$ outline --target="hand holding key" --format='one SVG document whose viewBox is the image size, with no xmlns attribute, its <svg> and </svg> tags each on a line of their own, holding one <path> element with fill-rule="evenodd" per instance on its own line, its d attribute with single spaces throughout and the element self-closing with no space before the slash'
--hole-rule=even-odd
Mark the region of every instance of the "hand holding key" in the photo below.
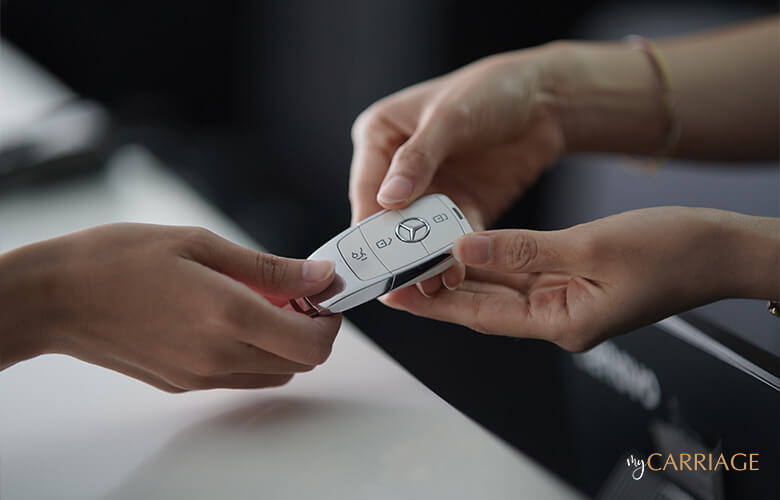
<svg viewBox="0 0 780 500">
<path fill-rule="evenodd" d="M 169 392 L 216 388 L 255 388 L 285 384 L 295 373 L 307 371 L 326 360 L 340 325 L 340 316 L 312 319 L 282 307 L 290 298 L 316 293 L 328 287 L 334 278 L 332 263 L 282 258 L 244 248 L 199 228 L 157 226 L 141 224 L 109 224 L 26 246 L 0 255 L 0 300 L 5 306 L 0 318 L 0 369 L 43 353 L 63 353 L 118 371 Z"/>
<path fill-rule="evenodd" d="M 422 281 L 445 271 L 456 263 L 449 253 L 456 238 L 471 231 L 471 226 L 451 199 L 443 195 L 430 195 L 420 199 L 403 209 L 395 211 L 382 211 L 337 235 L 310 256 L 311 260 L 333 260 L 336 264 L 336 278 L 326 290 L 315 295 L 290 301 L 295 309 L 310 315 L 325 315 L 344 311 L 396 289 Z"/>
</svg>

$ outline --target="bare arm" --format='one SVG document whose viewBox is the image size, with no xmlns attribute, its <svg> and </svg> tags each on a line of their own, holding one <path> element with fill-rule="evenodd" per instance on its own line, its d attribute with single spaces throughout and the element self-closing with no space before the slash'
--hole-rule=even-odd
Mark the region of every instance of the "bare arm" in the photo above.
<svg viewBox="0 0 780 500">
<path fill-rule="evenodd" d="M 232 388 L 270 387 L 286 383 L 295 373 L 307 371 L 327 359 L 340 324 L 340 316 L 310 318 L 283 307 L 288 299 L 322 291 L 334 279 L 333 264 L 282 258 L 241 247 L 203 229 L 139 224 L 110 224 L 27 245 L 0 255 L 0 370 L 40 354 L 53 353 L 65 354 L 118 371 L 169 392 L 221 387 Z"/>
<path fill-rule="evenodd" d="M 659 42 L 658 46 L 669 67 L 671 89 L 682 131 L 675 153 L 680 158 L 722 160 L 764 160 L 778 158 L 778 70 L 778 45 L 780 41 L 777 17 L 725 29 Z M 668 121 L 661 99 L 661 87 L 646 54 L 624 43 L 572 43 L 563 53 L 561 70 L 553 73 L 549 85 L 554 97 L 552 106 L 565 131 L 568 151 L 622 152 L 640 154 L 657 152 L 663 143 Z"/>
</svg>

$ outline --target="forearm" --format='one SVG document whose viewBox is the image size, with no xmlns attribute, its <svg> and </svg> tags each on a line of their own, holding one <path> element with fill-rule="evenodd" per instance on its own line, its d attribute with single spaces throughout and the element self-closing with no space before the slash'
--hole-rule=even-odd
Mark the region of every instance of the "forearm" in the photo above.
<svg viewBox="0 0 780 500">
<path fill-rule="evenodd" d="M 50 260 L 46 256 L 47 250 L 45 242 L 23 247 L 0 255 L 0 371 L 20 361 L 34 357 L 47 351 L 49 328 L 56 310 Z"/>
<path fill-rule="evenodd" d="M 683 130 L 674 151 L 676 156 L 695 159 L 738 160 L 774 159 L 778 157 L 778 19 L 774 19 L 710 33 L 660 42 L 659 49 L 669 69 L 672 96 L 676 104 L 674 112 Z M 647 54 L 625 42 L 601 43 L 563 43 L 544 85 L 552 95 L 550 111 L 560 122 L 565 133 L 567 152 L 594 151 L 652 155 L 662 149 L 670 123 L 669 112 L 664 108 L 662 83 Z"/>
<path fill-rule="evenodd" d="M 613 43 L 565 42 L 556 44 L 550 49 L 553 62 L 547 66 L 542 85 L 551 97 L 546 103 L 549 112 L 559 123 L 564 135 L 566 152 L 607 152 L 633 154 L 652 154 L 662 146 L 668 125 L 668 118 L 662 104 L 659 82 L 645 54 L 626 43 Z"/>
<path fill-rule="evenodd" d="M 727 273 L 727 287 L 724 291 L 726 297 L 756 298 L 771 300 L 780 300 L 780 218 L 758 217 L 725 212 L 728 216 L 724 218 L 723 230 L 722 259 L 725 267 L 717 271 Z"/>
<path fill-rule="evenodd" d="M 673 94 L 675 98 L 682 132 L 677 149 L 678 156 L 692 158 L 711 158 L 727 160 L 762 160 L 778 158 L 778 70 L 778 45 L 780 41 L 778 18 L 772 18 L 767 20 L 696 36 L 661 42 L 659 46 L 669 66 Z"/>
</svg>

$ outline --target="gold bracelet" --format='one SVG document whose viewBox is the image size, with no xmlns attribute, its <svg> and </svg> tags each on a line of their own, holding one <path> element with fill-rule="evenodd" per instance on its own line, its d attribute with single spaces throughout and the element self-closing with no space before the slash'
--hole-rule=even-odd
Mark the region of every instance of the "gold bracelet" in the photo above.
<svg viewBox="0 0 780 500">
<path fill-rule="evenodd" d="M 648 58 L 660 84 L 662 92 L 662 101 L 667 121 L 667 127 L 662 147 L 654 154 L 655 162 L 659 164 L 673 155 L 678 144 L 681 134 L 681 126 L 677 111 L 676 103 L 672 90 L 670 73 L 667 63 L 657 46 L 651 41 L 639 35 L 631 35 L 625 38 L 630 43 L 642 51 Z"/>
<path fill-rule="evenodd" d="M 771 299 L 768 303 L 768 309 L 770 313 L 771 314 L 776 317 L 780 317 L 780 302 L 776 301 L 771 301 Z"/>
</svg>

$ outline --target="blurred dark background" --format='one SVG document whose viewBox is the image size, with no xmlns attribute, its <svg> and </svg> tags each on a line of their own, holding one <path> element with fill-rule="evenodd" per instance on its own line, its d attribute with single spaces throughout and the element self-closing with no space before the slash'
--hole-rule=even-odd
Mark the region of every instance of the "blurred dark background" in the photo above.
<svg viewBox="0 0 780 500">
<path fill-rule="evenodd" d="M 548 0 L 543 2 L 414 0 L 376 1 L 191 1 L 2 0 L 1 34 L 81 95 L 102 102 L 115 121 L 115 144 L 143 143 L 272 252 L 302 258 L 350 223 L 347 187 L 351 150 L 349 131 L 355 116 L 372 102 L 403 87 L 446 72 L 492 53 L 527 47 L 562 38 L 617 38 L 637 32 L 651 37 L 710 27 L 777 12 L 777 0 L 666 2 L 623 2 Z M 552 345 L 540 342 L 481 336 L 460 327 L 415 318 L 371 303 L 349 312 L 346 316 L 429 387 L 472 418 L 592 495 L 604 478 L 603 468 L 590 477 L 562 463 L 574 439 L 576 413 L 559 388 L 566 386 L 569 358 Z M 573 160 L 552 171 L 499 222 L 499 226 L 545 228 L 565 226 L 643 204 L 718 204 L 717 192 L 742 180 L 750 203 L 738 199 L 720 207 L 777 216 L 777 184 L 767 183 L 765 167 L 746 180 L 715 172 L 703 182 L 700 173 L 664 174 L 652 178 L 609 161 L 585 174 L 578 162 L 594 163 L 594 159 Z M 600 174 L 644 190 L 645 196 L 617 199 L 598 188 Z M 575 196 L 587 174 L 594 194 Z M 721 307 L 712 314 L 732 316 L 729 309 Z M 566 208 L 560 206 L 561 193 L 568 193 Z M 684 186 L 671 195 L 668 187 Z"/>
</svg>

